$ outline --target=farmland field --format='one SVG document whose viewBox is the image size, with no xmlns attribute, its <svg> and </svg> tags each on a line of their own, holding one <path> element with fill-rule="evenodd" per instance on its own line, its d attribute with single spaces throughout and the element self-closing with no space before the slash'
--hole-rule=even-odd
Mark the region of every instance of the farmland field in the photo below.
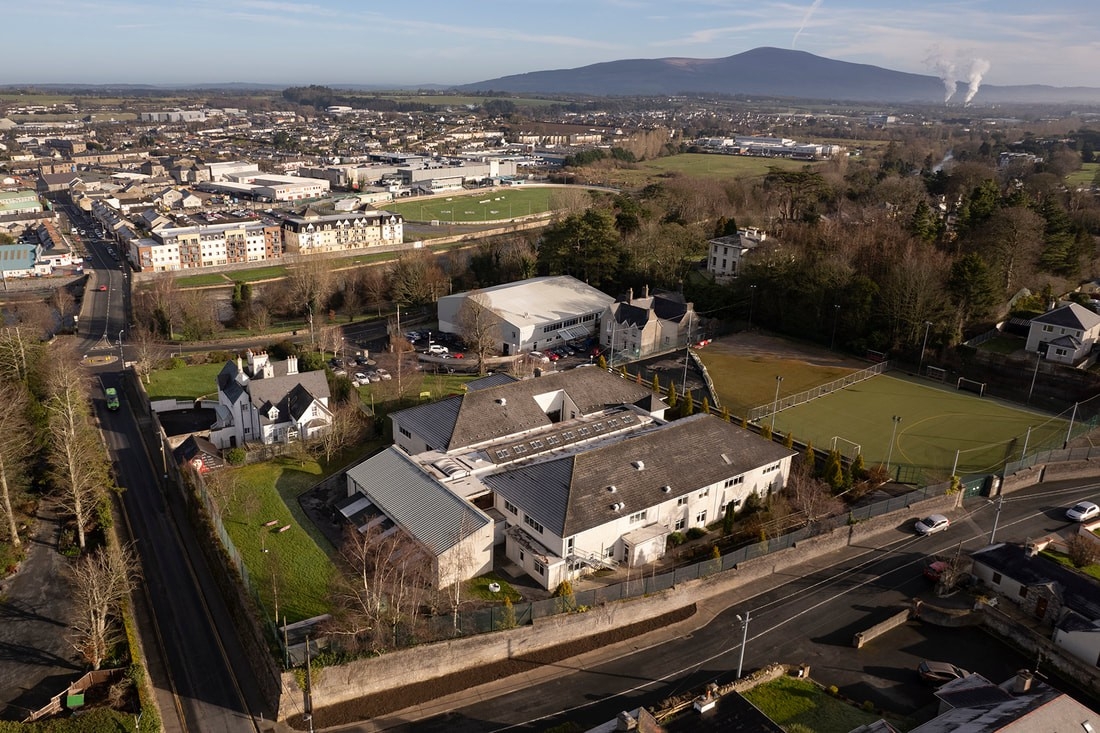
<svg viewBox="0 0 1100 733">
<path fill-rule="evenodd" d="M 672 156 L 657 158 L 639 163 L 630 168 L 620 168 L 590 173 L 589 178 L 598 178 L 608 185 L 614 186 L 635 187 L 641 186 L 663 175 L 678 174 L 707 178 L 731 178 L 738 179 L 763 177 L 773 167 L 783 170 L 800 170 L 815 163 L 787 159 L 698 153 L 687 153 Z"/>
</svg>

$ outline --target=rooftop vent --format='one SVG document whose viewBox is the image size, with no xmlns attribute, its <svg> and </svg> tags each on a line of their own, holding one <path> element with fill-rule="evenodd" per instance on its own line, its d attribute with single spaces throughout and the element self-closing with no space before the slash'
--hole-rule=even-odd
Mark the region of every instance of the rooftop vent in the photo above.
<svg viewBox="0 0 1100 733">
<path fill-rule="evenodd" d="M 612 511 L 619 511 L 625 507 L 624 503 L 620 502 L 609 505 Z"/>
<path fill-rule="evenodd" d="M 618 490 L 617 489 L 615 485 L 609 485 L 606 490 L 610 493 L 614 493 Z"/>
<path fill-rule="evenodd" d="M 637 460 L 632 462 L 632 466 L 637 470 L 642 470 L 646 467 L 642 460 Z"/>
<path fill-rule="evenodd" d="M 666 485 L 661 488 L 662 492 L 667 494 L 671 492 L 671 486 L 667 485 Z"/>
<path fill-rule="evenodd" d="M 502 406 L 506 405 L 506 398 L 502 397 L 496 400 L 497 404 L 498 404 Z"/>
</svg>

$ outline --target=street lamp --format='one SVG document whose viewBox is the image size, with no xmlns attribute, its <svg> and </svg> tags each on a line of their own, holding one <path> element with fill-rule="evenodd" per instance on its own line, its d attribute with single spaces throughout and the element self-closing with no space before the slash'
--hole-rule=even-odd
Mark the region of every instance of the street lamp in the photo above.
<svg viewBox="0 0 1100 733">
<path fill-rule="evenodd" d="M 887 472 L 889 472 L 892 458 L 892 452 L 896 435 L 897 427 L 902 419 L 899 415 L 892 416 L 893 426 L 891 439 L 888 450 L 888 456 L 886 466 Z"/>
<path fill-rule="evenodd" d="M 932 325 L 930 321 L 925 321 L 926 330 L 925 331 L 918 368 L 917 374 L 918 378 L 921 375 L 929 331 L 930 326 Z"/>
<path fill-rule="evenodd" d="M 757 285 L 749 285 L 750 295 L 750 304 L 748 321 L 749 327 L 750 331 L 752 327 L 753 314 L 754 298 L 755 292 Z"/>
<path fill-rule="evenodd" d="M 830 345 L 830 350 L 834 350 L 835 346 L 835 342 L 840 306 L 839 304 L 834 304 L 834 321 L 832 331 L 832 335 Z"/>
<path fill-rule="evenodd" d="M 779 375 L 775 376 L 776 382 L 776 390 L 775 394 L 771 424 L 771 429 L 774 433 L 776 412 L 778 411 L 778 400 L 781 383 L 783 381 L 783 377 Z"/>
<path fill-rule="evenodd" d="M 750 617 L 750 611 L 746 610 L 744 617 L 737 613 L 736 617 L 737 621 L 741 623 L 743 633 L 741 642 L 737 672 L 737 679 L 740 679 L 742 675 L 745 648 L 747 643 L 747 634 Z"/>
</svg>

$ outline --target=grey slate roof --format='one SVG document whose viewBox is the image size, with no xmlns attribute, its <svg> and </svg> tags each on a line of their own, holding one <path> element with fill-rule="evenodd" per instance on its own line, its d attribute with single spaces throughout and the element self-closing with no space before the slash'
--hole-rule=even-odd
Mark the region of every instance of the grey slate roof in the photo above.
<svg viewBox="0 0 1100 733">
<path fill-rule="evenodd" d="M 1100 316 L 1087 308 L 1075 303 L 1069 303 L 1032 319 L 1032 323 L 1043 324 L 1086 331 L 1100 324 Z"/>
<path fill-rule="evenodd" d="M 329 398 L 330 392 L 324 370 L 319 370 L 287 375 L 285 362 L 276 362 L 274 366 L 277 375 L 281 372 L 282 376 L 248 380 L 247 387 L 251 402 L 261 413 L 261 422 L 270 422 L 267 417 L 268 407 L 274 405 L 279 411 L 279 421 L 285 421 L 289 415 L 296 422 L 315 399 Z M 235 402 L 246 389 L 236 380 L 239 372 L 236 362 L 230 361 L 224 365 L 217 378 L 219 391 L 223 392 L 231 402 Z"/>
<path fill-rule="evenodd" d="M 504 372 L 497 372 L 466 383 L 466 391 L 474 391 L 513 383 L 520 380 Z"/>
<path fill-rule="evenodd" d="M 488 516 L 442 486 L 410 460 L 400 449 L 392 446 L 348 470 L 347 474 L 367 495 L 374 505 L 412 537 L 438 555 L 456 545 L 459 541 L 492 521 Z"/>
<path fill-rule="evenodd" d="M 649 385 L 640 385 L 600 369 L 582 369 L 551 373 L 539 377 L 471 391 L 457 397 L 400 411 L 395 418 L 412 432 L 424 437 L 434 449 L 449 451 L 551 425 L 552 421 L 534 399 L 536 395 L 562 390 L 576 406 L 579 415 L 590 414 L 611 406 L 634 403 L 652 393 Z"/>
<path fill-rule="evenodd" d="M 600 526 L 617 517 L 652 507 L 698 489 L 793 455 L 792 451 L 711 415 L 699 414 L 667 424 L 608 445 L 598 445 L 577 455 L 517 467 L 499 474 L 486 476 L 482 481 L 558 536 L 566 537 Z M 621 502 L 625 505 L 620 511 L 612 510 L 610 505 Z M 645 466 L 640 470 L 632 464 L 640 460 Z"/>
<path fill-rule="evenodd" d="M 1026 586 L 1050 585 L 1056 592 L 1066 607 L 1089 620 L 1100 620 L 1100 584 L 1095 581 L 1040 556 L 1028 557 L 1025 548 L 1016 544 L 1002 543 L 971 553 L 972 560 L 981 563 Z"/>
<path fill-rule="evenodd" d="M 999 731 L 1024 732 L 1085 730 L 1081 725 L 1082 721 L 1092 719 L 1095 725 L 1096 715 L 1092 711 L 1058 690 L 1039 680 L 1033 680 L 1031 689 L 1024 693 L 1011 693 L 1012 679 L 999 686 L 979 674 L 972 674 L 967 677 L 948 682 L 936 691 L 936 696 L 952 708 L 929 721 L 911 730 L 910 733 L 995 733 Z"/>
</svg>

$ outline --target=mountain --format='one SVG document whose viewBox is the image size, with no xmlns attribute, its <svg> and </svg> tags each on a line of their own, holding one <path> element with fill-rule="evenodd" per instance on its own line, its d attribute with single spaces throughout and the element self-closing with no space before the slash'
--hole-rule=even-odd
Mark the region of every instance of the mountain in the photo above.
<svg viewBox="0 0 1100 733">
<path fill-rule="evenodd" d="M 921 103 L 944 103 L 945 86 L 939 77 L 895 71 L 875 66 L 834 60 L 801 51 L 765 47 L 718 59 L 667 58 L 611 61 L 572 69 L 547 70 L 507 76 L 457 87 L 461 91 L 634 96 L 651 96 L 698 93 L 866 102 Z M 1100 103 L 1100 89 L 1084 87 L 1062 88 L 1039 85 L 998 87 L 983 85 L 975 98 L 976 104 L 1011 102 L 1032 103 Z M 958 83 L 951 104 L 961 104 L 967 93 L 967 84 Z"/>
</svg>

